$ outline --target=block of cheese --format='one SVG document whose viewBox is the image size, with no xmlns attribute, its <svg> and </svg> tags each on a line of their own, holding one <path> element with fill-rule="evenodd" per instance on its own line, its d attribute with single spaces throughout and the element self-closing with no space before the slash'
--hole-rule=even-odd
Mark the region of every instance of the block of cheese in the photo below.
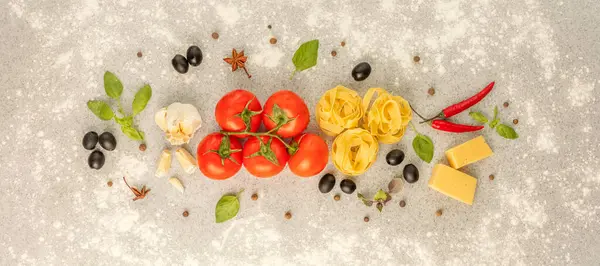
<svg viewBox="0 0 600 266">
<path fill-rule="evenodd" d="M 467 204 L 472 205 L 474 198 L 477 183 L 477 179 L 474 178 L 458 170 L 442 164 L 437 164 L 433 169 L 431 178 L 429 180 L 429 187 L 450 197 Z"/>
<path fill-rule="evenodd" d="M 491 149 L 487 144 L 482 136 L 480 136 L 475 138 L 464 143 L 454 147 L 446 151 L 445 153 L 450 165 L 451 166 L 456 169 L 460 168 L 464 166 L 486 158 L 492 155 L 493 153 Z"/>
</svg>

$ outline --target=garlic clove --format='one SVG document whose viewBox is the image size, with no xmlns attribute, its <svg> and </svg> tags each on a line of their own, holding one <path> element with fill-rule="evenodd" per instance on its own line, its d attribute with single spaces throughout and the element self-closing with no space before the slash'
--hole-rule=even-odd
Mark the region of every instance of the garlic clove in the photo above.
<svg viewBox="0 0 600 266">
<path fill-rule="evenodd" d="M 167 131 L 167 108 L 161 108 L 155 115 L 155 122 L 163 131 Z"/>
<path fill-rule="evenodd" d="M 155 175 L 157 177 L 161 177 L 165 176 L 168 172 L 171 166 L 172 157 L 171 153 L 169 149 L 164 149 L 161 154 L 160 157 Z"/>
<path fill-rule="evenodd" d="M 169 183 L 179 191 L 182 193 L 184 192 L 185 188 L 182 183 L 179 179 L 175 177 L 171 177 L 170 179 L 169 177 Z"/>
<path fill-rule="evenodd" d="M 175 154 L 177 159 L 184 170 L 185 172 L 190 173 L 194 172 L 194 171 L 197 167 L 197 163 L 195 158 L 185 149 L 180 147 L 176 150 Z"/>
</svg>

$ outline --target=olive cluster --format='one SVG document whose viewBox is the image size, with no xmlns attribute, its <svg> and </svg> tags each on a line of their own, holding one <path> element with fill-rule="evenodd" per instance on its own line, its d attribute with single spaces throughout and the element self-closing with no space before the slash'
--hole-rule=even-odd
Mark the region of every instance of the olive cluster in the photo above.
<svg viewBox="0 0 600 266">
<path fill-rule="evenodd" d="M 105 150 L 109 151 L 113 151 L 116 147 L 116 140 L 113 134 L 109 132 L 104 132 L 99 136 L 95 131 L 90 131 L 84 135 L 82 143 L 83 147 L 87 150 L 94 150 L 90 155 L 88 158 L 88 164 L 90 168 L 95 169 L 101 169 L 105 162 L 105 157 L 103 153 L 99 150 L 95 150 L 98 143 L 100 143 L 100 146 Z"/>
</svg>

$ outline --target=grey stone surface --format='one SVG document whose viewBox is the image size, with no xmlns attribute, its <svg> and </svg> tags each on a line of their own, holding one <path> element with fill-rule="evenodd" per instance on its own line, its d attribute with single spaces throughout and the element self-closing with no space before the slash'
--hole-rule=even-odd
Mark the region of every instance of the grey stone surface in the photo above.
<svg viewBox="0 0 600 266">
<path fill-rule="evenodd" d="M 600 68 L 600 4 L 596 1 L 470 1 L 466 0 L 298 1 L 110 1 L 0 0 L 0 87 L 2 94 L 0 177 L 0 265 L 366 265 L 442 265 L 598 265 L 599 256 L 600 166 L 598 75 Z M 490 115 L 494 105 L 500 106 L 500 116 L 506 124 L 518 118 L 519 140 L 506 141 L 487 128 L 482 133 L 496 154 L 464 169 L 479 180 L 474 206 L 466 206 L 426 187 L 433 163 L 445 163 L 444 150 L 478 135 L 439 133 L 421 124 L 418 129 L 435 141 L 435 155 L 432 164 L 422 163 L 411 150 L 412 131 L 395 145 L 381 145 L 376 165 L 356 179 L 359 192 L 372 195 L 403 169 L 386 165 L 383 157 L 390 149 L 399 148 L 406 152 L 406 163 L 413 163 L 420 169 L 421 181 L 410 185 L 381 212 L 361 205 L 354 195 L 345 195 L 338 189 L 323 195 L 317 189 L 318 177 L 303 179 L 292 176 L 288 169 L 272 179 L 258 180 L 244 170 L 230 180 L 215 182 L 198 173 L 185 174 L 174 160 L 171 175 L 179 176 L 187 188 L 182 195 L 163 178 L 153 177 L 158 156 L 167 143 L 153 120 L 153 113 L 176 100 L 196 105 L 205 122 L 189 145 L 192 152 L 204 135 L 219 130 L 213 118 L 215 104 L 225 92 L 239 87 L 251 90 L 264 102 L 272 92 L 286 88 L 302 95 L 312 112 L 322 93 L 340 83 L 364 94 L 369 87 L 382 87 L 409 100 L 420 112 L 431 115 L 451 103 L 470 96 L 493 79 L 497 82 L 495 90 L 474 109 Z M 85 107 L 89 99 L 105 99 L 102 76 L 107 69 L 119 75 L 125 86 L 123 97 L 127 109 L 137 88 L 149 82 L 155 95 L 134 122 L 146 133 L 148 150 L 142 152 L 111 122 L 100 121 Z M 89 169 L 81 138 L 88 130 L 113 132 L 119 141 L 116 151 L 106 153 L 106 165 L 99 171 Z M 319 65 L 290 79 L 292 56 L 299 43 L 316 38 L 321 41 Z M 238 218 L 223 224 L 214 224 L 214 207 L 221 195 L 245 189 Z M 183 76 L 174 71 L 169 60 L 194 43 L 204 51 L 204 62 Z M 248 67 L 254 78 L 248 80 L 242 72 L 231 73 L 223 59 L 233 48 L 243 49 L 249 57 Z M 354 82 L 349 75 L 353 66 L 364 60 L 374 66 L 371 76 L 363 82 Z M 120 177 L 126 175 L 132 185 L 148 185 L 152 190 L 146 199 L 135 202 Z M 460 114 L 454 121 L 471 123 L 467 114 Z M 320 133 L 313 116 L 308 131 Z M 330 162 L 326 170 L 342 178 Z M 423 58 L 419 64 L 411 62 L 415 54 Z M 434 96 L 426 94 L 431 85 L 437 90 Z M 259 193 L 259 201 L 249 200 L 253 192 Z M 283 218 L 287 210 L 293 213 L 291 221 Z M 397 205 L 400 198 L 408 203 L 403 209 Z M 213 31 L 220 33 L 218 41 L 210 38 Z M 272 35 L 278 39 L 277 45 L 268 44 Z M 436 209 L 444 209 L 441 217 L 434 216 Z M 335 193 L 341 193 L 341 201 L 332 200 Z M 191 214 L 186 219 L 180 214 L 186 209 Z"/>
</svg>

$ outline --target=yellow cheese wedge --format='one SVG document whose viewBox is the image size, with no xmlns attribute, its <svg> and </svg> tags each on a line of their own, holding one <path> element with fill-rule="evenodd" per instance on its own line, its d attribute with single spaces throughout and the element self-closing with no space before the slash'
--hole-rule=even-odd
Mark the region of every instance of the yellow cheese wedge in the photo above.
<svg viewBox="0 0 600 266">
<path fill-rule="evenodd" d="M 447 158 L 449 163 L 453 168 L 457 169 L 488 157 L 492 155 L 493 153 L 491 149 L 487 144 L 482 136 L 480 136 L 461 144 L 450 149 L 445 152 Z"/>
<path fill-rule="evenodd" d="M 450 197 L 472 206 L 474 198 L 477 182 L 478 180 L 464 173 L 442 164 L 437 164 L 432 171 L 432 175 L 429 181 L 429 187 Z"/>
</svg>

